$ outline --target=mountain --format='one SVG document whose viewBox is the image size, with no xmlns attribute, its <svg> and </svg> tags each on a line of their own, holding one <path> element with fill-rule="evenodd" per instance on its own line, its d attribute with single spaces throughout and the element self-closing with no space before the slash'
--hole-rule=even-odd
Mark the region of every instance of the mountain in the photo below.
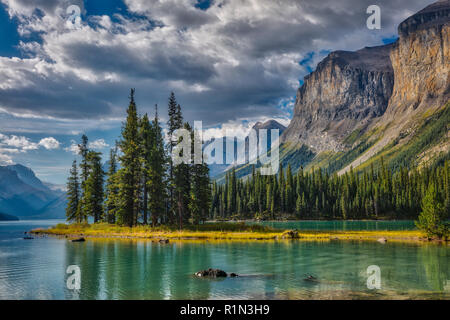
<svg viewBox="0 0 450 320">
<path fill-rule="evenodd" d="M 34 219 L 63 218 L 65 215 L 65 193 L 58 190 L 53 190 L 46 186 L 42 181 L 37 178 L 32 170 L 22 165 L 10 165 L 8 166 L 0 166 L 0 211 L 6 214 L 15 216 L 21 219 Z"/>
<path fill-rule="evenodd" d="M 15 221 L 20 220 L 17 217 L 10 215 L 2 213 L 0 213 L 0 221 Z"/>
<path fill-rule="evenodd" d="M 258 142 L 259 140 L 259 133 L 261 129 L 267 130 L 268 140 L 269 144 L 271 137 L 271 132 L 270 130 L 274 129 L 278 129 L 280 136 L 286 128 L 286 127 L 275 120 L 271 119 L 264 122 L 258 122 L 254 124 L 252 129 L 256 130 Z M 216 178 L 222 175 L 226 171 L 230 169 L 236 165 L 230 164 L 225 164 L 226 160 L 226 137 L 223 138 L 223 152 L 224 164 L 209 164 L 210 174 L 210 178 Z M 248 149 L 249 137 L 247 136 L 244 141 L 246 148 L 246 158 L 248 158 Z M 204 147 L 205 147 L 212 143 L 215 139 L 210 139 L 204 143 Z M 237 141 L 235 141 L 234 146 L 237 147 Z"/>
<path fill-rule="evenodd" d="M 342 51 L 332 52 L 319 64 L 314 72 L 304 78 L 304 83 L 298 90 L 292 121 L 283 135 L 281 141 L 285 143 L 304 144 L 309 147 L 315 152 L 330 151 L 340 151 L 345 149 L 344 139 L 357 128 L 363 128 L 371 123 L 374 118 L 379 117 L 385 112 L 392 92 L 394 81 L 394 73 L 389 57 L 392 45 L 376 47 L 365 48 L 356 52 Z"/>
<path fill-rule="evenodd" d="M 352 167 L 360 171 L 372 164 L 378 164 L 382 158 L 387 166 L 393 169 L 403 166 L 409 167 L 442 162 L 450 157 L 450 105 L 449 101 L 450 87 L 450 47 L 449 40 L 450 18 L 450 0 L 434 3 L 405 20 L 398 27 L 399 39 L 392 44 L 374 47 L 367 47 L 357 51 L 334 51 L 320 62 L 312 73 L 306 76 L 302 85 L 298 90 L 292 120 L 280 139 L 280 161 L 285 168 L 289 163 L 294 172 L 302 166 L 307 169 L 321 167 L 330 172 L 344 173 Z M 237 177 L 243 177 L 251 172 L 249 164 L 235 168 Z"/>
</svg>

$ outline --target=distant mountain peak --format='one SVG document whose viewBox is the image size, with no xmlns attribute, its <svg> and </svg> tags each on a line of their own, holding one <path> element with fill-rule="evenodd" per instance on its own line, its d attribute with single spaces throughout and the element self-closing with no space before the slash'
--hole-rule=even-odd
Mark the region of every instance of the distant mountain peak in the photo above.
<svg viewBox="0 0 450 320">
<path fill-rule="evenodd" d="M 0 208 L 3 213 L 16 216 L 20 218 L 32 219 L 61 218 L 65 217 L 65 193 L 58 189 L 59 186 L 49 184 L 50 188 L 38 178 L 30 168 L 19 164 L 14 165 L 0 166 Z"/>
<path fill-rule="evenodd" d="M 259 121 L 251 128 L 256 130 L 265 129 L 269 129 L 267 130 L 274 129 L 278 129 L 281 131 L 280 133 L 286 129 L 286 127 L 277 121 L 273 119 L 271 119 L 264 122 L 261 122 Z"/>
</svg>

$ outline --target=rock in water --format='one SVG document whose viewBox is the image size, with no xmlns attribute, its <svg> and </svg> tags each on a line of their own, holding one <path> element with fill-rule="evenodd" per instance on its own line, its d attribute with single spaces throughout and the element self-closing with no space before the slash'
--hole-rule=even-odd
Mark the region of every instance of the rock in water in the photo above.
<svg viewBox="0 0 450 320">
<path fill-rule="evenodd" d="M 381 243 L 386 243 L 387 241 L 387 239 L 385 238 L 379 238 L 377 241 Z"/>
<path fill-rule="evenodd" d="M 215 269 L 209 268 L 209 269 L 196 272 L 195 275 L 198 277 L 215 277 L 213 278 L 222 277 L 227 277 L 227 273 L 224 271 L 219 269 Z"/>
<path fill-rule="evenodd" d="M 72 239 L 71 242 L 84 242 L 85 240 L 85 238 L 81 237 L 82 238 Z"/>
<path fill-rule="evenodd" d="M 299 234 L 297 230 L 291 230 L 284 232 L 281 237 L 283 239 L 296 239 L 300 238 Z"/>
<path fill-rule="evenodd" d="M 168 244 L 169 243 L 169 239 L 160 239 L 159 242 L 164 244 Z"/>
</svg>

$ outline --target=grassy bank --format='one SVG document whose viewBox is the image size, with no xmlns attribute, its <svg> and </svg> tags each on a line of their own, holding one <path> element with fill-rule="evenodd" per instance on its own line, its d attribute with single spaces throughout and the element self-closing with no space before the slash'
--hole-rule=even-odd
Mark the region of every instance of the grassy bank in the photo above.
<svg viewBox="0 0 450 320">
<path fill-rule="evenodd" d="M 163 226 L 154 228 L 150 226 L 139 226 L 132 228 L 100 223 L 91 225 L 85 224 L 59 224 L 48 229 L 36 229 L 31 232 L 36 235 L 48 235 L 61 236 L 69 238 L 83 237 L 92 238 L 119 238 L 150 239 L 157 240 L 161 239 L 184 240 L 273 240 L 292 239 L 318 241 L 349 240 L 361 240 L 376 241 L 382 238 L 388 241 L 420 241 L 425 239 L 424 235 L 418 230 L 396 231 L 293 231 L 276 229 L 264 226 L 241 223 L 210 223 L 197 226 L 187 226 L 181 231 L 174 227 Z"/>
</svg>

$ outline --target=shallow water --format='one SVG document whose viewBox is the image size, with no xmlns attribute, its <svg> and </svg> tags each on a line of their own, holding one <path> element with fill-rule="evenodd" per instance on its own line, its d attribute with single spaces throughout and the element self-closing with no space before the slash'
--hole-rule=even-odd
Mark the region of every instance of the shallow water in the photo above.
<svg viewBox="0 0 450 320">
<path fill-rule="evenodd" d="M 32 240 L 23 240 L 23 231 L 40 226 L 54 225 L 56 221 L 15 222 L 0 222 L 0 299 L 334 299 L 367 298 L 371 299 L 436 298 L 449 299 L 450 281 L 449 258 L 450 248 L 445 245 L 333 241 L 329 242 L 274 241 L 262 242 L 177 242 L 161 244 L 143 240 L 89 240 L 83 243 L 71 243 L 64 239 L 50 238 L 36 238 Z M 218 280 L 200 279 L 192 276 L 193 272 L 214 266 L 243 276 Z M 79 265 L 81 272 L 81 290 L 69 290 L 66 285 L 67 277 L 66 270 L 69 265 Z M 379 265 L 381 272 L 381 290 L 371 290 L 367 288 L 367 268 L 371 265 Z M 318 280 L 313 282 L 303 280 L 310 274 Z"/>
</svg>

